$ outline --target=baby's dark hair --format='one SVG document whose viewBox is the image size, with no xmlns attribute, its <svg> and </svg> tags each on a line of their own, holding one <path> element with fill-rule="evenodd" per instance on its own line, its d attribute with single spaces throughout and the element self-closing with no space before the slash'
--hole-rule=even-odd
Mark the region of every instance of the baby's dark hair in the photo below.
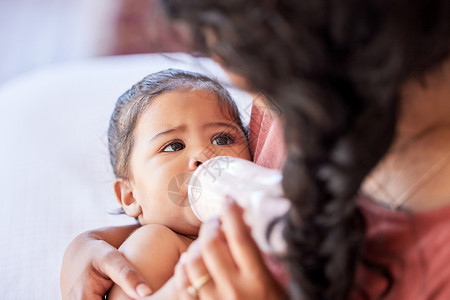
<svg viewBox="0 0 450 300">
<path fill-rule="evenodd" d="M 140 116 L 155 97 L 164 93 L 180 89 L 192 91 L 195 90 L 204 90 L 216 96 L 220 108 L 224 114 L 230 117 L 232 121 L 236 122 L 243 132 L 247 132 L 242 123 L 239 111 L 229 92 L 216 80 L 201 74 L 193 72 L 175 69 L 167 69 L 147 76 L 119 97 L 112 115 L 110 121 L 108 132 L 108 143 L 110 155 L 110 161 L 116 178 L 129 178 L 129 161 L 134 142 L 133 137 L 133 133 Z"/>
</svg>

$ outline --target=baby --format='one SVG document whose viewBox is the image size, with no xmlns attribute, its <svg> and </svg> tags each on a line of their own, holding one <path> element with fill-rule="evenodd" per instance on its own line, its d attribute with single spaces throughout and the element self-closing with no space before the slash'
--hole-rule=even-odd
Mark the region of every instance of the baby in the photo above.
<svg viewBox="0 0 450 300">
<path fill-rule="evenodd" d="M 247 138 L 238 110 L 229 93 L 216 81 L 201 74 L 171 69 L 148 75 L 119 98 L 112 116 L 108 133 L 110 157 L 116 179 L 114 183 L 114 190 L 118 200 L 126 214 L 137 219 L 141 225 L 125 242 L 119 249 L 146 279 L 153 291 L 157 291 L 172 277 L 175 266 L 181 255 L 197 236 L 201 224 L 191 210 L 187 197 L 187 185 L 178 183 L 185 183 L 194 171 L 207 159 L 221 155 L 236 157 L 251 160 Z M 108 299 L 129 299 L 116 284 L 109 292 Z M 172 286 L 168 284 L 156 293 L 162 299 L 174 299 Z"/>
</svg>

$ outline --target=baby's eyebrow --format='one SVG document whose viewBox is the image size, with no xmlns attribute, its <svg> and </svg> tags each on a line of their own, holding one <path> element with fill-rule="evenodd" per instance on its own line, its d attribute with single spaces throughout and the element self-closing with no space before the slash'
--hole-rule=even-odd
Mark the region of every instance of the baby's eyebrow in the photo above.
<svg viewBox="0 0 450 300">
<path fill-rule="evenodd" d="M 203 128 L 216 127 L 227 127 L 232 129 L 238 132 L 239 132 L 239 130 L 236 126 L 231 123 L 221 122 L 212 122 L 214 123 L 210 123 L 203 125 Z"/>
<path fill-rule="evenodd" d="M 174 132 L 184 131 L 186 128 L 186 126 L 184 125 L 180 126 L 179 126 L 169 129 L 163 131 L 158 133 L 149 140 L 149 142 L 151 142 L 158 138 L 163 137 L 161 136 L 167 135 Z"/>
</svg>

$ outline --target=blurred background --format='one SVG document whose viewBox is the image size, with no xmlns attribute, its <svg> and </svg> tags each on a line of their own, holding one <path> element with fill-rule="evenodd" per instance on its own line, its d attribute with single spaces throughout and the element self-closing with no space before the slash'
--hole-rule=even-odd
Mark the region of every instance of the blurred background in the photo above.
<svg viewBox="0 0 450 300">
<path fill-rule="evenodd" d="M 0 156 L 0 300 L 23 300 L 60 299 L 59 276 L 64 251 L 72 239 L 83 231 L 94 228 L 132 223 L 135 219 L 109 213 L 119 208 L 112 189 L 114 177 L 109 163 L 106 132 L 116 99 L 133 84 L 150 73 L 171 67 L 198 69 L 199 60 L 191 60 L 190 56 L 177 53 L 169 55 L 155 53 L 162 52 L 183 52 L 182 35 L 178 34 L 178 25 L 170 25 L 156 0 L 0 0 Z M 210 67 L 214 74 L 218 74 L 217 66 Z"/>
<path fill-rule="evenodd" d="M 153 0 L 6 0 L 0 0 L 0 84 L 17 75 L 50 64 L 77 60 L 91 57 L 126 54 L 164 52 L 177 52 L 185 50 L 178 33 L 174 27 L 168 23 L 157 1 Z"/>
</svg>

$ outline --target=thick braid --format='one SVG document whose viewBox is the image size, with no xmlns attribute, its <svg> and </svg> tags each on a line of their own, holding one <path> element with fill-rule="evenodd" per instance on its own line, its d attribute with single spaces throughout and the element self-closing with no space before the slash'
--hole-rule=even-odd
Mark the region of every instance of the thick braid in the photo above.
<svg viewBox="0 0 450 300">
<path fill-rule="evenodd" d="M 387 150 L 392 140 L 395 125 L 396 109 L 392 108 L 392 113 L 379 115 L 364 113 L 374 109 L 357 105 L 358 99 L 350 90 L 342 91 L 340 82 L 339 92 L 331 95 L 331 88 L 314 96 L 314 110 L 321 111 L 322 117 L 314 119 L 304 113 L 304 108 L 296 108 L 293 104 L 286 112 L 285 137 L 287 145 L 302 145 L 299 151 L 288 151 L 288 157 L 283 170 L 284 174 L 283 186 L 287 197 L 292 200 L 292 207 L 286 219 L 287 223 L 285 234 L 289 247 L 289 255 L 285 258 L 293 280 L 291 295 L 305 299 L 347 299 L 354 280 L 354 274 L 357 261 L 361 259 L 364 240 L 364 220 L 356 206 L 355 199 L 362 181 Z M 326 106 L 320 107 L 321 98 L 327 101 L 333 98 L 333 107 Z M 340 108 L 336 107 L 336 103 L 341 103 Z M 342 118 L 343 114 L 349 117 Z"/>
</svg>

